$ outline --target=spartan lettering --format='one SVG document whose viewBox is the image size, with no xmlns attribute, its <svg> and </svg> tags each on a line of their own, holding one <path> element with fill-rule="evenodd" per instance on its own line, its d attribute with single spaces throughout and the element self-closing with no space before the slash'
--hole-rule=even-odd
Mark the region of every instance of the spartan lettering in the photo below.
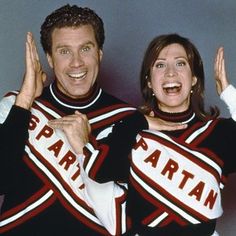
<svg viewBox="0 0 236 236">
<path fill-rule="evenodd" d="M 207 179 L 206 182 L 202 181 L 198 181 L 195 177 L 195 173 L 187 171 L 186 169 L 182 169 L 181 161 L 180 163 L 171 158 L 167 156 L 162 156 L 160 150 L 156 149 L 143 160 L 147 164 L 152 168 L 156 168 L 159 173 L 167 178 L 171 181 L 175 181 L 176 188 L 189 191 L 186 193 L 189 197 L 193 198 L 202 203 L 206 207 L 212 210 L 217 200 L 218 194 L 215 190 L 211 188 L 208 190 L 207 183 L 208 185 Z M 147 146 L 147 144 L 142 137 L 136 145 L 136 149 L 140 147 L 145 150 Z M 189 185 L 194 187 L 189 190 Z M 206 195 L 203 191 L 209 191 Z M 163 160 L 165 160 L 165 164 L 163 166 Z M 171 187 L 175 188 L 174 186 Z"/>
<path fill-rule="evenodd" d="M 58 141 L 49 147 L 48 148 L 49 151 L 53 151 L 56 158 L 57 157 L 58 157 L 59 154 L 63 145 L 64 144 L 62 140 L 58 140 Z"/>
<path fill-rule="evenodd" d="M 136 150 L 140 147 L 144 150 L 147 150 L 148 146 L 144 139 L 142 138 L 140 138 L 138 142 L 137 141 L 134 147 L 135 151 Z"/>
<path fill-rule="evenodd" d="M 61 166 L 65 166 L 63 168 L 66 170 L 68 170 L 70 166 L 74 164 L 76 161 L 76 155 L 72 152 L 70 150 L 60 159 L 59 163 Z M 61 150 L 64 143 L 62 140 L 58 140 L 58 141 L 54 143 L 54 144 L 49 147 L 48 148 L 49 151 L 53 151 L 54 152 L 54 156 L 58 158 L 59 155 Z M 74 180 L 80 175 L 79 162 L 76 167 L 78 168 L 71 178 L 73 180 Z"/>
<path fill-rule="evenodd" d="M 151 163 L 152 167 L 154 167 L 154 169 L 157 165 L 157 163 L 159 159 L 161 152 L 159 150 L 155 150 L 151 155 L 144 160 L 144 162 L 149 163 L 147 162 Z"/>
<path fill-rule="evenodd" d="M 75 166 L 77 167 L 77 171 L 75 172 L 71 178 L 74 182 L 80 174 L 80 164 L 79 163 Z"/>
<path fill-rule="evenodd" d="M 76 160 L 76 158 L 75 154 L 70 151 L 68 151 L 60 161 L 59 163 L 62 167 L 64 164 L 64 169 L 67 170 L 68 170 L 71 165 L 73 165 Z"/>
<path fill-rule="evenodd" d="M 161 174 L 165 176 L 167 172 L 168 174 L 168 179 L 172 180 L 174 173 L 176 173 L 178 171 L 179 167 L 178 163 L 171 159 L 169 159 L 167 163 L 161 173 Z"/>
<path fill-rule="evenodd" d="M 201 200 L 201 195 L 202 197 L 203 190 L 205 186 L 205 182 L 204 184 L 201 180 L 192 190 L 192 191 L 189 192 L 189 196 L 191 196 L 195 195 L 196 199 L 199 201 Z"/>
<path fill-rule="evenodd" d="M 182 173 L 184 177 L 183 178 L 180 184 L 179 183 L 179 188 L 182 189 L 183 189 L 187 182 L 190 178 L 193 179 L 194 177 L 195 176 L 191 173 L 185 170 L 183 170 Z"/>
<path fill-rule="evenodd" d="M 218 195 L 216 191 L 215 193 L 213 190 L 211 190 L 208 195 L 204 203 L 205 206 L 208 206 L 209 204 L 209 208 L 212 209 L 214 205 Z"/>
<path fill-rule="evenodd" d="M 48 138 L 52 136 L 51 135 L 53 134 L 53 129 L 51 128 L 47 125 L 45 125 L 36 137 L 37 141 L 38 140 L 42 137 Z"/>
<path fill-rule="evenodd" d="M 53 129 L 46 124 L 35 134 L 36 136 L 34 140 L 35 143 L 38 142 L 36 146 L 38 147 L 39 151 L 46 148 L 50 153 L 46 153 L 51 155 L 43 157 L 53 166 L 58 165 L 62 167 L 55 170 L 59 172 L 60 174 L 62 170 L 63 169 L 68 172 L 65 176 L 64 171 L 62 176 L 66 183 L 69 177 L 72 181 L 74 181 L 78 180 L 79 182 L 79 189 L 83 189 L 84 188 L 84 184 L 80 184 L 81 179 L 80 181 L 79 179 L 80 175 L 80 167 L 78 162 L 77 161 L 76 156 L 69 148 L 65 143 L 63 139 L 59 139 Z M 37 127 L 42 122 L 44 125 L 44 121 L 41 121 L 38 117 L 33 114 L 32 113 L 31 119 L 29 125 L 29 129 L 30 131 L 34 131 Z M 47 139 L 48 142 L 44 142 L 46 141 L 43 139 Z M 53 144 L 51 141 L 53 141 L 54 140 Z M 42 139 L 42 143 L 41 145 L 41 141 Z M 55 157 L 55 159 L 52 158 Z"/>
<path fill-rule="evenodd" d="M 31 119 L 29 125 L 29 130 L 34 130 L 37 126 L 37 125 L 40 121 L 38 117 L 32 114 Z"/>
</svg>

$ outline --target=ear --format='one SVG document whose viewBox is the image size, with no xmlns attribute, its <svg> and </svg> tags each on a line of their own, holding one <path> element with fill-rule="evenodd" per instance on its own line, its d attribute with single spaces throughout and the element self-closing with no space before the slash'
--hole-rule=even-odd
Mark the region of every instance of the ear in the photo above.
<svg viewBox="0 0 236 236">
<path fill-rule="evenodd" d="M 100 48 L 99 53 L 99 58 L 101 62 L 103 56 L 103 52 Z"/>
<path fill-rule="evenodd" d="M 148 86 L 148 87 L 152 89 L 152 85 L 150 81 L 149 80 L 147 84 Z"/>
<path fill-rule="evenodd" d="M 197 77 L 195 75 L 192 79 L 192 86 L 196 85 L 197 81 Z"/>
<path fill-rule="evenodd" d="M 47 53 L 46 55 L 49 66 L 53 69 L 53 61 L 51 56 Z"/>
</svg>

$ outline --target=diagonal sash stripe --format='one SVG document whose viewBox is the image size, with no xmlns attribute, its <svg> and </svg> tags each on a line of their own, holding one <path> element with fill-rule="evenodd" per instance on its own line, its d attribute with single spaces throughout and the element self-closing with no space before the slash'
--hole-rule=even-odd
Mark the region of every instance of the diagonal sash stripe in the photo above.
<svg viewBox="0 0 236 236">
<path fill-rule="evenodd" d="M 174 204 L 152 188 L 146 183 L 131 169 L 131 175 L 138 184 L 156 199 L 157 199 L 175 211 L 183 217 L 190 222 L 194 224 L 200 223 L 200 221 L 199 221 L 195 218 L 176 205 Z"/>
<path fill-rule="evenodd" d="M 9 211 L 8 211 L 1 215 L 0 228 L 0 233 L 4 232 L 10 228 L 22 223 L 34 215 L 38 214 L 38 212 L 40 212 L 53 202 L 55 199 L 53 196 L 53 192 L 52 190 L 48 190 L 44 188 L 41 190 L 33 196 L 26 202 Z"/>
<path fill-rule="evenodd" d="M 76 199 L 72 197 L 71 193 L 68 193 L 65 189 L 63 185 L 51 172 L 51 170 L 49 170 L 47 166 L 46 166 L 30 151 L 29 147 L 26 146 L 26 151 L 29 157 L 33 162 L 51 181 L 56 187 L 63 196 L 71 205 L 75 209 L 80 213 L 84 215 L 87 218 L 95 222 L 96 224 L 101 225 L 100 221 L 92 214 L 84 208 L 82 206 Z M 80 197 L 80 201 L 84 201 L 81 199 Z"/>
</svg>

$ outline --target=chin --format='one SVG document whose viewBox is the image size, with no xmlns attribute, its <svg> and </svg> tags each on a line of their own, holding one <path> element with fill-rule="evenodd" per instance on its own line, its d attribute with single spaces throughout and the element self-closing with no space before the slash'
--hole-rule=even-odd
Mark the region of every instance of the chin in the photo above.
<svg viewBox="0 0 236 236">
<path fill-rule="evenodd" d="M 70 95 L 71 98 L 76 99 L 81 99 L 86 97 L 90 94 L 87 92 L 85 93 L 75 93 Z"/>
</svg>

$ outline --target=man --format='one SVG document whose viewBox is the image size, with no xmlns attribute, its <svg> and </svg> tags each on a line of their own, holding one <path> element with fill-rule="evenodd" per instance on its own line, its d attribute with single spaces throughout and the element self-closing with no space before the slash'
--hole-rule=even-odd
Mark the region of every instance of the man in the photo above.
<svg viewBox="0 0 236 236">
<path fill-rule="evenodd" d="M 1 194 L 5 195 L 0 222 L 0 234 L 5 235 L 84 235 L 108 235 L 108 231 L 103 226 L 96 216 L 93 210 L 86 203 L 84 199 L 84 185 L 81 179 L 79 164 L 77 156 L 83 153 L 83 148 L 89 139 L 81 130 L 88 134 L 91 126 L 91 138 L 104 144 L 104 150 L 109 148 L 109 138 L 108 134 L 114 131 L 119 135 L 119 130 L 124 133 L 123 123 L 132 124 L 127 131 L 127 140 L 123 140 L 121 151 L 113 157 L 118 159 L 120 155 L 128 155 L 137 132 L 148 127 L 146 119 L 133 107 L 103 91 L 97 83 L 97 77 L 103 54 L 102 50 L 105 37 L 103 23 L 99 16 L 89 8 L 81 8 L 77 6 L 65 5 L 51 13 L 45 20 L 41 27 L 41 43 L 47 57 L 49 64 L 55 75 L 54 81 L 48 86 L 44 87 L 46 76 L 42 71 L 32 33 L 27 33 L 26 48 L 26 70 L 22 85 L 19 92 L 14 91 L 7 94 L 0 103 L 0 117 L 1 151 L 0 180 Z M 91 176 L 95 176 L 105 156 L 98 159 L 94 157 L 87 160 L 87 171 Z M 59 119 L 59 124 L 50 128 L 49 120 Z M 122 223 L 121 232 L 125 231 L 126 223 Z M 121 188 L 118 193 L 121 197 L 124 193 Z M 88 118 L 90 125 L 85 123 Z M 80 129 L 81 122 L 85 125 Z M 57 125 L 61 129 L 54 129 Z M 89 152 L 89 147 L 85 150 Z"/>
</svg>

